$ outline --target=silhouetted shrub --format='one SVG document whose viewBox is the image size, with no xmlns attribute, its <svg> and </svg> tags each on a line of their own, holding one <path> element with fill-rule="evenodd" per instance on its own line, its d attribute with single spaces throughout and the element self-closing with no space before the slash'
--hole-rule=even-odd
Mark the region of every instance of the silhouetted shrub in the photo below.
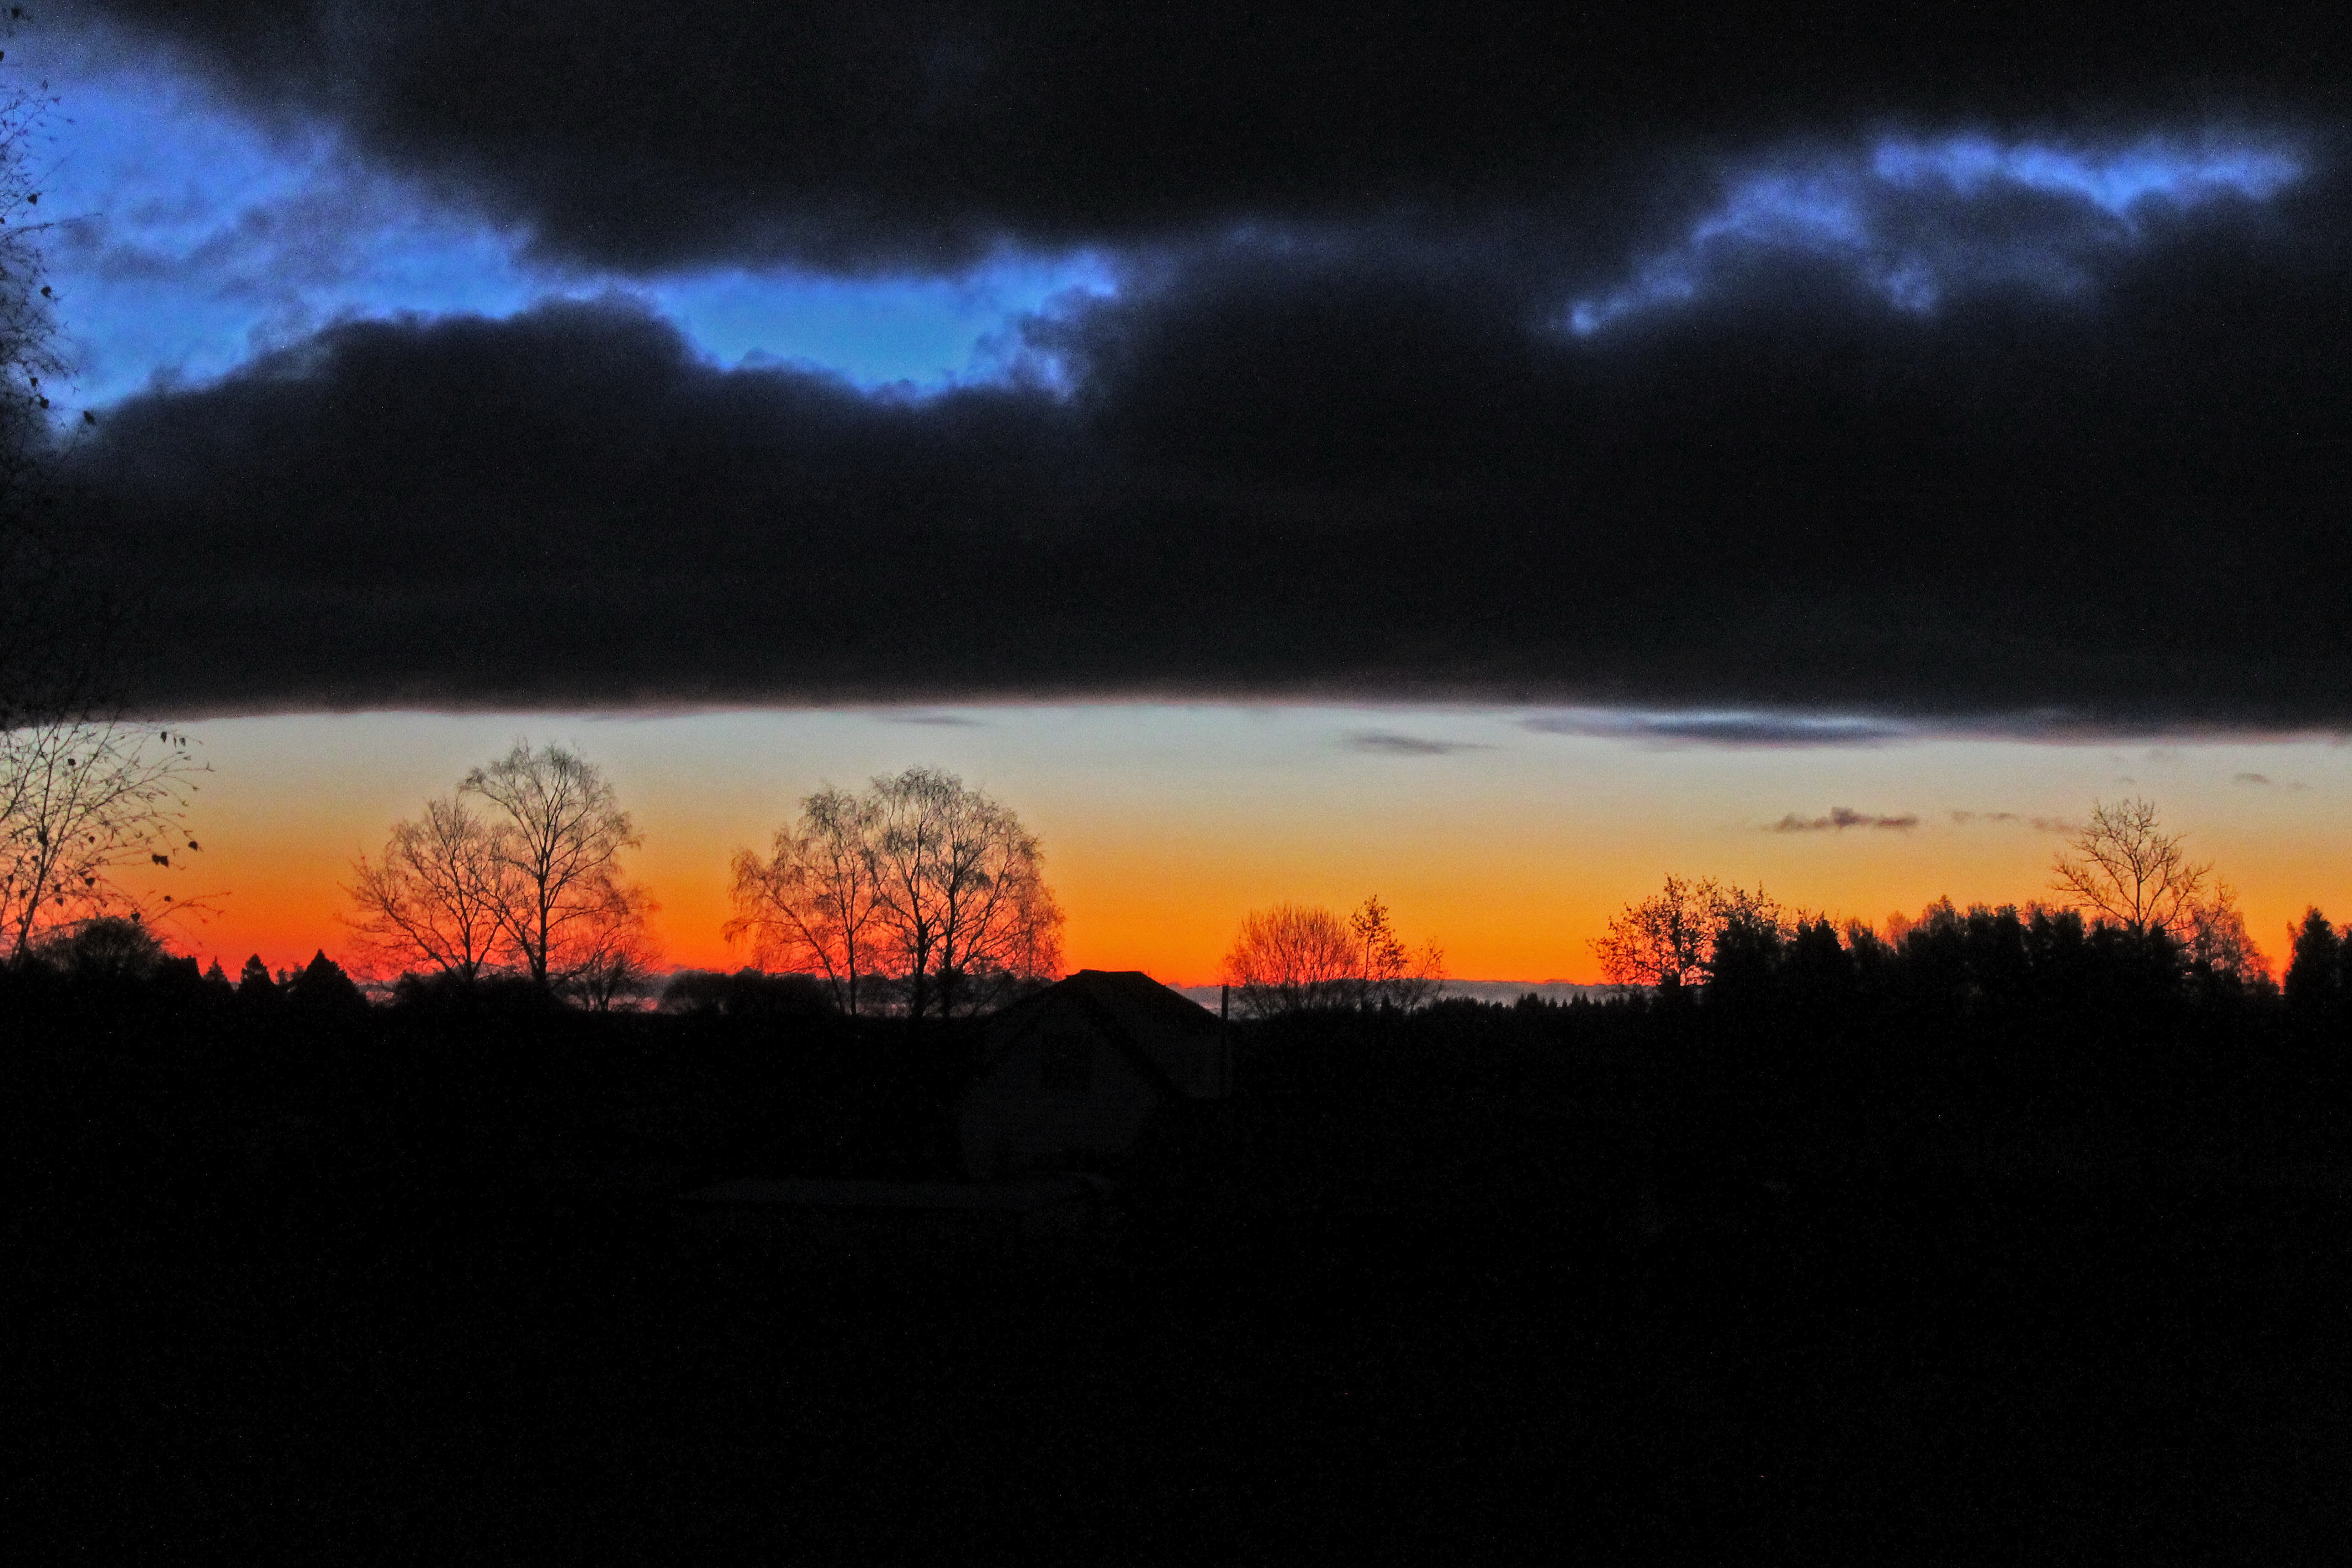
<svg viewBox="0 0 2352 1568">
<path fill-rule="evenodd" d="M 663 1012 L 761 1018 L 814 1017 L 831 1015 L 835 1010 L 828 988 L 817 977 L 800 973 L 771 974 L 749 966 L 733 973 L 690 970 L 676 973 L 663 989 L 658 1005 Z"/>
<path fill-rule="evenodd" d="M 137 918 L 107 916 L 85 921 L 67 934 L 42 946 L 41 957 L 61 973 L 79 980 L 106 984 L 145 980 L 154 974 L 169 955 L 162 942 Z"/>
<path fill-rule="evenodd" d="M 540 1016 L 564 1010 L 560 1001 L 546 989 L 522 976 L 484 976 L 470 981 L 454 971 L 429 974 L 405 973 L 393 986 L 394 1005 L 404 1011 L 477 1016 Z"/>
</svg>

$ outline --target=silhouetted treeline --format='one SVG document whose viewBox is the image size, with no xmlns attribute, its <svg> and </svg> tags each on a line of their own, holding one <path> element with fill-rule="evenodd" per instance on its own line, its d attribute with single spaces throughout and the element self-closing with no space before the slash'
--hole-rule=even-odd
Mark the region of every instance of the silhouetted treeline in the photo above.
<svg viewBox="0 0 2352 1568">
<path fill-rule="evenodd" d="M 1734 925 L 1717 934 L 1705 984 L 1569 1004 L 1444 1002 L 1417 1014 L 1343 1014 L 1235 1025 L 1241 1073 L 1235 1102 L 1192 1120 L 1297 1128 L 1339 1114 L 1363 1163 L 1399 1173 L 1427 1154 L 1437 1190 L 1446 1139 L 1490 1152 L 1517 1138 L 1475 1131 L 1462 1106 L 1505 1123 L 1547 1103 L 1620 1106 L 1660 1149 L 1697 1139 L 1717 1158 L 1795 1158 L 1817 1164 L 1916 1158 L 1920 1145 L 2097 1129 L 2208 1142 L 2254 1128 L 2260 1148 L 2289 1141 L 2341 1103 L 2352 1068 L 2352 951 L 2315 910 L 2298 935 L 2284 990 L 2201 972 L 2177 942 L 2048 910 L 1944 905 L 1889 938 L 1822 921 Z M 144 933 L 100 923 L 43 963 L 0 974 L 18 1108 L 40 1108 L 58 1086 L 115 1071 L 190 1100 L 192 1127 L 218 1107 L 257 1147 L 277 1134 L 268 1114 L 243 1115 L 240 1097 L 303 1100 L 307 1124 L 352 1123 L 327 1140 L 349 1153 L 389 1138 L 384 1157 L 430 1162 L 424 1146 L 494 1146 L 520 1181 L 529 1166 L 634 1161 L 648 1184 L 748 1173 L 955 1177 L 951 1122 L 985 1023 L 844 1018 L 807 977 L 687 972 L 673 978 L 656 1012 L 582 1017 L 525 982 L 409 979 L 374 1007 L 326 956 L 278 978 L 255 961 L 237 982 L 159 953 Z M 64 1121 L 106 1119 L 102 1100 Z"/>
<path fill-rule="evenodd" d="M 275 1555 L 652 1559 L 679 1541 L 753 1529 L 814 1555 L 950 1559 L 1039 1531 L 1180 1558 L 1500 1554 L 1516 1543 L 1590 1543 L 1614 1560 L 1738 1560 L 1861 1543 L 1909 1562 L 2125 1543 L 2135 1561 L 2214 1561 L 2213 1515 L 2268 1542 L 2282 1523 L 2329 1539 L 2310 1475 L 2336 1472 L 2336 1419 L 2352 1376 L 2332 1326 L 2352 1304 L 2338 1258 L 2347 1185 L 2346 1016 L 2291 970 L 2287 998 L 2207 985 L 2173 952 L 2053 918 L 1953 910 L 1884 942 L 1811 927 L 1723 952 L 1708 984 L 1677 994 L 1236 1023 L 1236 1095 L 1168 1119 L 1117 1169 L 1110 1229 L 1071 1257 L 848 1259 L 711 1250 L 673 1223 L 675 1194 L 736 1175 L 954 1177 L 953 1117 L 979 1036 L 966 1020 L 844 1019 L 770 976 L 700 976 L 656 1013 L 583 1014 L 524 985 L 416 984 L 370 1008 L 317 961 L 282 980 L 88 961 L 0 975 L 0 1137 L 13 1270 L 10 1460 L 36 1542 L 105 1557 L 158 1537 Z"/>
</svg>

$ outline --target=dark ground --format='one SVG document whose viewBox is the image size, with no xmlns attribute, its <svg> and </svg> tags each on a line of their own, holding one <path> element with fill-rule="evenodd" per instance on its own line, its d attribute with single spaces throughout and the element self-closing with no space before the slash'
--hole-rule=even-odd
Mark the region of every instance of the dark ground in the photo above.
<svg viewBox="0 0 2352 1568">
<path fill-rule="evenodd" d="M 2173 1086 L 2136 1098 L 2100 1093 L 2113 1067 L 2008 1076 L 2001 1093 L 1954 1093 L 1968 1063 L 1875 1079 L 1852 1058 L 1769 1073 L 1627 1012 L 1483 1010 L 1248 1032 L 1240 1096 L 1224 1114 L 1172 1125 L 1128 1169 L 1097 1238 L 1043 1251 L 923 1256 L 752 1250 L 697 1237 L 667 1198 L 694 1183 L 742 1173 L 936 1174 L 965 1038 L 821 1021 L 273 1014 L 56 997 L 16 1012 L 7 1055 L 6 1502 L 25 1561 L 690 1561 L 740 1549 L 784 1561 L 1275 1562 L 2263 1562 L 2334 1561 L 2352 1511 L 2352 1186 L 2332 1079 L 2294 1055 L 2215 1057 L 2213 1040 L 2128 1064 Z"/>
</svg>

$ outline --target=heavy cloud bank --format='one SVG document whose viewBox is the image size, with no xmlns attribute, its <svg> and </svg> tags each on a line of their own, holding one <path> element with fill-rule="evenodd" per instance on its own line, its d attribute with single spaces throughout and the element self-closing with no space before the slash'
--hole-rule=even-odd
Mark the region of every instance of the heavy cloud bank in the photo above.
<svg viewBox="0 0 2352 1568">
<path fill-rule="evenodd" d="M 1972 716 L 2044 710 L 2125 723 L 2330 724 L 2352 719 L 2352 549 L 2345 525 L 2352 325 L 2335 184 L 2316 181 L 2263 222 L 2196 226 L 2116 262 L 2088 298 L 1993 290 L 1937 312 L 1894 311 L 1832 265 L 1789 267 L 1590 340 L 1546 325 L 1559 279 L 1510 245 L 1202 246 L 1028 324 L 1029 347 L 1057 376 L 920 398 L 872 395 L 793 368 L 717 369 L 627 301 L 548 306 L 520 317 L 348 323 L 206 388 L 151 394 L 118 407 L 76 457 L 80 523 L 126 575 L 158 584 L 152 700 L 189 711 L 325 705 L 915 700 L 1099 695 L 1311 695 L 1764 707 Z"/>
<path fill-rule="evenodd" d="M 76 12 L 175 50 L 253 110 L 329 122 L 381 164 L 423 175 L 533 231 L 548 257 L 642 271 L 688 263 L 787 259 L 837 268 L 959 267 L 996 246 L 1124 245 L 1240 220 L 1317 222 L 1415 213 L 1433 223 L 1498 210 L 1580 224 L 1632 222 L 1684 195 L 1660 177 L 1738 147 L 1886 123 L 2180 123 L 2286 114 L 2334 122 L 2352 72 L 2352 38 L 2334 7 L 2144 5 L 2124 24 L 2105 9 L 2002 0 L 1963 7 L 1765 2 L 1614 6 L 1179 3 L 1126 7 L 1061 0 L 822 0 L 789 5 L 680 0 L 651 9 L 614 0 L 77 0 Z"/>
<path fill-rule="evenodd" d="M 686 266 L 950 272 L 1008 247 L 1100 248 L 1117 293 L 1060 302 L 1019 328 L 1025 374 L 929 397 L 866 393 L 803 369 L 718 367 L 626 300 L 546 305 L 519 317 L 348 322 L 203 387 L 157 390 L 117 406 L 72 457 L 73 524 L 154 607 L 147 700 L 184 711 L 385 704 L 603 704 L 1192 696 L 1423 698 L 2052 723 L 2335 725 L 2352 721 L 2352 557 L 2345 506 L 2352 317 L 2342 124 L 2352 39 L 2332 10 L 2155 5 L 2131 23 L 2056 5 L 1503 9 L 950 4 L 373 5 L 344 0 L 83 0 L 79 16 L 185 61 L 240 110 L 331 130 L 362 156 L 521 232 L 551 265 L 651 279 Z"/>
</svg>

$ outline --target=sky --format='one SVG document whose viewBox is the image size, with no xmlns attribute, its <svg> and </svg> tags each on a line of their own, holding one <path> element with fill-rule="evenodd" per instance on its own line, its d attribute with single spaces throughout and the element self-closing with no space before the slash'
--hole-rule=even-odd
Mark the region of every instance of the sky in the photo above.
<svg viewBox="0 0 2352 1568">
<path fill-rule="evenodd" d="M 2154 7 L 2128 37 L 2049 6 L 1974 6 L 1961 21 L 1864 7 L 1706 6 L 1595 19 L 1542 7 L 1087 7 L 980 3 L 619 5 L 72 0 L 18 31 L 0 68 L 57 98 L 34 154 L 58 329 L 78 373 L 58 415 L 69 537 L 140 608 L 139 706 L 190 722 L 214 768 L 200 804 L 219 910 L 200 941 L 290 963 L 336 941 L 337 882 L 390 825 L 520 734 L 576 738 L 625 786 L 675 959 L 716 964 L 726 862 L 819 784 L 933 762 L 984 783 L 1044 835 L 1076 961 L 1206 981 L 1243 910 L 1275 899 L 1385 900 L 1464 976 L 1595 979 L 1587 939 L 1669 870 L 1762 880 L 1784 900 L 1874 919 L 1933 898 L 2034 898 L 2064 825 L 2116 793 L 2149 793 L 2242 887 L 2260 939 L 2312 901 L 2344 903 L 2336 742 L 2352 706 L 2343 470 L 2352 424 L 2342 129 L 2351 44 L 2325 9 Z"/>
<path fill-rule="evenodd" d="M 364 713 L 212 720 L 190 727 L 209 766 L 191 824 L 205 849 L 157 881 L 184 899 L 227 890 L 179 940 L 233 972 L 249 952 L 281 968 L 341 942 L 351 860 L 380 851 L 388 826 L 519 740 L 572 744 L 606 768 L 646 842 L 631 864 L 662 905 L 652 923 L 672 964 L 733 969 L 750 957 L 723 942 L 728 865 L 738 849 L 761 848 L 806 794 L 923 762 L 946 767 L 1013 805 L 1045 844 L 1048 878 L 1068 918 L 1066 962 L 1073 967 L 1140 968 L 1175 984 L 1215 984 L 1242 910 L 1292 900 L 1348 910 L 1376 893 L 1411 942 L 1438 941 L 1455 978 L 1598 983 L 1590 937 L 1669 872 L 1759 886 L 1786 906 L 1879 923 L 1939 898 L 1998 903 L 2050 896 L 2051 858 L 2095 798 L 2146 795 L 2239 892 L 2257 942 L 2283 959 L 2284 927 L 2314 899 L 2338 904 L 2352 883 L 2352 748 L 2321 737 L 2108 744 L 1921 734 L 1862 745 L 1714 744 L 1619 726 L 1625 715 L 1462 707 L 1094 704 L 596 715 Z"/>
</svg>

